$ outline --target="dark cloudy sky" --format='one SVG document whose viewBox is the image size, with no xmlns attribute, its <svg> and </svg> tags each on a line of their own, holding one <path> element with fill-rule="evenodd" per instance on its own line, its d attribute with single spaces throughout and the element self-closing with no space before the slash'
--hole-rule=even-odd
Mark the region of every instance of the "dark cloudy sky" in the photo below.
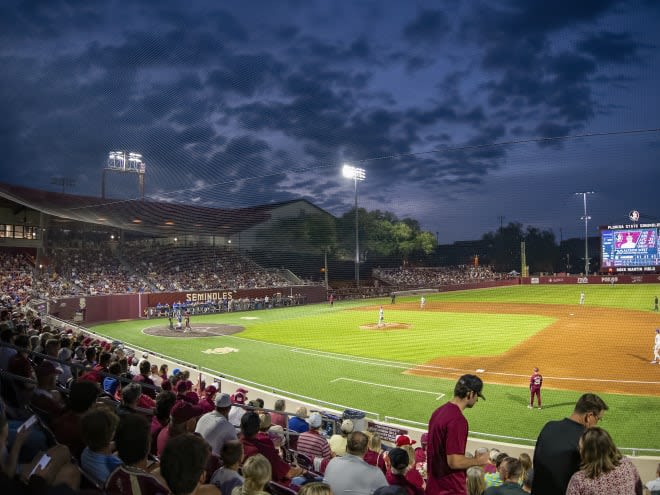
<svg viewBox="0 0 660 495">
<path fill-rule="evenodd" d="M 252 205 L 303 197 L 339 216 L 353 206 L 353 185 L 341 176 L 341 164 L 348 162 L 366 169 L 367 180 L 360 184 L 360 205 L 418 219 L 424 229 L 439 233 L 440 243 L 476 238 L 499 226 L 500 218 L 561 232 L 564 238 L 583 235 L 581 191 L 596 191 L 588 200 L 592 226 L 625 220 L 629 210 L 638 209 L 644 219 L 660 220 L 660 83 L 660 3 L 655 1 L 571 0 L 405 1 L 309 0 L 222 2 L 218 1 L 4 0 L 0 9 L 0 140 L 3 182 L 55 190 L 53 176 L 75 179 L 71 193 L 101 195 L 101 172 L 109 150 L 120 149 L 142 152 L 147 165 L 146 194 L 155 199 L 227 207 Z M 108 176 L 108 193 L 114 197 L 138 196 L 135 177 Z"/>
</svg>

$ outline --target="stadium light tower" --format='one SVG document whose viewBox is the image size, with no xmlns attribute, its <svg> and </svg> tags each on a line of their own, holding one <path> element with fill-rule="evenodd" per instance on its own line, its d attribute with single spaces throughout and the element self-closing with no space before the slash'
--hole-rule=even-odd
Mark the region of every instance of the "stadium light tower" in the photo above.
<svg viewBox="0 0 660 495">
<path fill-rule="evenodd" d="M 356 287 L 359 288 L 360 279 L 359 270 L 360 259 L 359 256 L 359 236 L 358 227 L 359 223 L 358 210 L 358 182 L 365 180 L 366 174 L 364 169 L 358 168 L 345 164 L 342 169 L 342 173 L 345 178 L 353 179 L 354 183 L 355 199 L 355 273 Z"/>
<path fill-rule="evenodd" d="M 585 263 L 585 276 L 588 276 L 589 272 L 588 242 L 588 222 L 591 218 L 587 213 L 587 196 L 595 193 L 592 191 L 587 191 L 585 192 L 576 192 L 575 195 L 582 195 L 583 199 L 584 211 L 584 215 L 580 218 L 584 220 L 585 228 L 585 257 L 584 255 Z"/>
<path fill-rule="evenodd" d="M 108 154 L 108 158 L 106 166 L 103 170 L 102 179 L 102 198 L 105 198 L 106 180 L 106 172 L 134 173 L 138 175 L 140 197 L 144 200 L 144 180 L 146 169 L 146 165 L 142 159 L 142 155 L 138 153 L 121 151 L 113 151 Z"/>
</svg>

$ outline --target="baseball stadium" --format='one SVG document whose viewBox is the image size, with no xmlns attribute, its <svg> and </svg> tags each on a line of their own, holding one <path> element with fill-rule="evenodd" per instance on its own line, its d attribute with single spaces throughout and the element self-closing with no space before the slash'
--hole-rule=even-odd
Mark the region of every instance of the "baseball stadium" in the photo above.
<svg viewBox="0 0 660 495">
<path fill-rule="evenodd" d="M 26 2 L 11 0 L 0 4 L 0 107 L 0 422 L 0 495 L 43 493 L 102 495 L 456 495 L 628 493 L 660 495 L 660 148 L 660 2 L 459 2 L 195 1 Z"/>
<path fill-rule="evenodd" d="M 380 428 L 385 442 L 402 432 L 417 439 L 425 430 L 431 412 L 451 398 L 457 377 L 472 373 L 483 379 L 485 399 L 468 412 L 472 444 L 531 451 L 544 423 L 568 415 L 577 398 L 585 392 L 597 393 L 610 408 L 604 422 L 620 449 L 635 459 L 643 473 L 653 469 L 660 438 L 654 426 L 660 407 L 660 367 L 653 363 L 659 275 L 649 273 L 636 275 L 604 267 L 602 273 L 587 276 L 567 274 L 521 276 L 518 272 L 500 273 L 470 257 L 471 265 L 360 268 L 360 286 L 350 281 L 352 260 L 336 260 L 306 279 L 283 267 L 284 253 L 277 257 L 278 268 L 265 269 L 249 257 L 250 250 L 227 248 L 230 239 L 254 240 L 256 254 L 261 236 L 304 208 L 316 215 L 320 209 L 307 202 L 266 206 L 237 212 L 197 210 L 145 203 L 109 207 L 104 200 L 7 186 L 3 190 L 5 218 L 19 208 L 54 231 L 51 248 L 9 247 L 2 252 L 10 273 L 29 275 L 31 290 L 6 285 L 5 303 L 21 309 L 30 322 L 39 319 L 64 335 L 77 333 L 82 341 L 149 356 L 151 362 L 189 371 L 195 378 L 229 392 L 240 387 L 265 400 L 268 408 L 278 398 L 322 412 L 326 418 L 340 418 L 348 411 L 366 419 L 371 428 Z M 195 243 L 164 243 L 152 226 L 188 216 L 197 218 L 195 229 L 213 231 L 219 223 L 225 226 L 221 247 Z M 530 408 L 529 378 L 535 367 L 543 376 L 542 407 Z M 333 270 L 348 272 L 349 281 L 333 288 Z M 211 289 L 216 273 L 235 282 Z M 305 271 L 305 264 L 290 262 L 291 268 Z M 89 219 L 106 218 L 101 228 Z M 65 229 L 75 237 L 60 241 Z M 113 239 L 113 232 L 121 232 L 125 240 Z M 129 222 L 140 214 L 145 222 Z M 190 269 L 194 278 L 183 280 Z M 83 210 L 71 205 L 87 204 Z M 131 223 L 137 227 L 118 229 Z"/>
</svg>

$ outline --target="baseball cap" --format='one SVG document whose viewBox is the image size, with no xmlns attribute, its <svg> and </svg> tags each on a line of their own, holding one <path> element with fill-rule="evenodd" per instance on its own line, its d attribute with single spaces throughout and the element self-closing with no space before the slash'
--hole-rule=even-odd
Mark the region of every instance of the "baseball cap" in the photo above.
<svg viewBox="0 0 660 495">
<path fill-rule="evenodd" d="M 50 361 L 44 360 L 36 369 L 36 373 L 37 377 L 45 377 L 56 374 L 61 374 L 62 372 L 60 369 L 56 368 L 54 364 Z"/>
<path fill-rule="evenodd" d="M 408 436 L 406 435 L 397 435 L 395 441 L 397 447 L 400 447 L 406 445 L 413 445 L 417 442 L 413 440 Z"/>
<path fill-rule="evenodd" d="M 222 393 L 215 396 L 215 406 L 221 408 L 226 408 L 231 406 L 231 400 L 229 395 L 225 393 Z"/>
<path fill-rule="evenodd" d="M 311 428 L 317 428 L 321 426 L 322 422 L 322 418 L 321 414 L 317 412 L 313 412 L 309 417 L 308 422 Z"/>
<path fill-rule="evenodd" d="M 70 348 L 64 347 L 66 348 L 61 348 L 58 353 L 58 358 L 61 360 L 65 361 L 71 359 L 73 352 Z"/>
<path fill-rule="evenodd" d="M 409 465 L 409 457 L 407 452 L 403 449 L 397 447 L 397 448 L 392 449 L 388 452 L 388 456 L 390 460 L 392 468 L 399 470 L 404 469 Z"/>
<path fill-rule="evenodd" d="M 205 395 L 210 397 L 217 393 L 218 389 L 213 385 L 210 385 L 206 387 L 204 391 Z"/>
<path fill-rule="evenodd" d="M 181 400 L 176 402 L 171 411 L 171 414 L 174 424 L 180 424 L 192 419 L 200 416 L 205 412 L 198 406 L 193 405 L 188 402 Z"/>
<path fill-rule="evenodd" d="M 467 388 L 469 390 L 476 393 L 481 399 L 485 400 L 485 398 L 481 392 L 483 388 L 483 382 L 477 375 L 467 374 L 460 377 L 457 384 Z"/>
<path fill-rule="evenodd" d="M 342 432 L 346 434 L 350 433 L 354 430 L 354 426 L 353 422 L 349 419 L 346 419 L 342 421 L 341 426 L 340 428 Z"/>
<path fill-rule="evenodd" d="M 271 440 L 275 439 L 279 439 L 281 441 L 285 439 L 285 435 L 284 430 L 281 425 L 271 425 L 271 426 L 268 431 L 268 435 Z"/>
<path fill-rule="evenodd" d="M 240 393 L 246 395 L 248 394 L 248 390 L 244 388 L 240 387 L 238 388 L 237 388 L 235 392 L 238 393 Z"/>
</svg>

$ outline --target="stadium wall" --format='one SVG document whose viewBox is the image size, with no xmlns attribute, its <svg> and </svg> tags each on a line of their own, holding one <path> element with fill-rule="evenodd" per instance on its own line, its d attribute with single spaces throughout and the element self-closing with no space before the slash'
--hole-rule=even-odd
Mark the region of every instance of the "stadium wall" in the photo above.
<svg viewBox="0 0 660 495">
<path fill-rule="evenodd" d="M 133 319 L 143 317 L 146 308 L 155 307 L 158 303 L 171 305 L 177 302 L 200 302 L 211 299 L 222 299 L 223 295 L 231 299 L 246 298 L 262 298 L 267 295 L 271 297 L 279 293 L 284 297 L 299 294 L 306 298 L 307 303 L 318 303 L 326 300 L 326 292 L 324 286 L 291 286 L 289 287 L 279 287 L 236 290 L 214 290 L 174 292 L 108 295 L 60 298 L 49 304 L 48 313 L 53 316 L 63 320 L 76 320 L 81 318 L 86 323 L 96 323 L 106 321 L 114 321 L 124 319 Z"/>
<path fill-rule="evenodd" d="M 493 280 L 489 280 L 472 283 L 448 285 L 440 286 L 439 289 L 442 292 L 451 291 L 466 290 L 490 288 L 505 286 L 520 285 L 520 278 L 513 278 L 515 279 Z"/>
<path fill-rule="evenodd" d="M 521 279 L 521 283 L 525 285 L 564 284 L 596 285 L 611 284 L 633 284 L 660 283 L 660 275 L 656 274 L 638 275 L 618 275 L 584 276 L 576 276 L 570 275 L 527 277 Z"/>
</svg>

